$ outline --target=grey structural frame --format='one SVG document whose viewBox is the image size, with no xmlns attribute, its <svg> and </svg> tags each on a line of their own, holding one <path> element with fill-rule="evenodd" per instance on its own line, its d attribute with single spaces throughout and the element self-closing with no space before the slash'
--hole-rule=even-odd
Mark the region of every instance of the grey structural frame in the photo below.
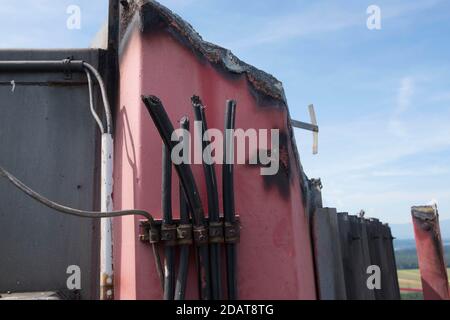
<svg viewBox="0 0 450 320">
<path fill-rule="evenodd" d="M 100 128 L 102 133 L 112 133 L 112 116 L 106 89 L 105 84 L 98 70 L 88 63 L 82 60 L 61 59 L 63 60 L 22 60 L 0 61 L 0 72 L 63 72 L 67 73 L 74 72 L 84 72 L 86 73 L 89 85 L 91 91 L 92 85 L 90 73 L 94 75 L 98 82 L 100 87 L 106 117 L 107 129 L 105 130 L 101 123 L 98 116 L 95 112 L 92 105 L 92 99 L 90 99 L 91 105 L 91 111 Z"/>
<path fill-rule="evenodd" d="M 90 110 L 102 133 L 112 135 L 112 115 L 105 84 L 98 70 L 88 63 L 81 60 L 74 60 L 66 58 L 61 60 L 22 60 L 0 61 L 0 72 L 63 72 L 67 73 L 76 72 L 85 73 L 88 81 L 89 93 Z M 28 187 L 0 166 L 0 178 L 5 178 L 23 192 L 37 201 L 56 211 L 85 218 L 108 218 L 126 215 L 139 215 L 144 216 L 152 222 L 154 218 L 146 211 L 134 210 L 99 212 L 83 211 L 61 205 L 46 198 Z M 104 108 L 106 120 L 106 130 L 98 115 L 95 111 L 93 104 L 92 82 L 91 73 L 95 76 L 100 87 Z M 104 296 L 101 292 L 101 298 L 104 299 Z M 100 280 L 101 286 L 103 286 L 101 278 Z M 109 295 L 113 297 L 113 292 Z M 154 249 L 155 257 L 157 255 Z"/>
</svg>

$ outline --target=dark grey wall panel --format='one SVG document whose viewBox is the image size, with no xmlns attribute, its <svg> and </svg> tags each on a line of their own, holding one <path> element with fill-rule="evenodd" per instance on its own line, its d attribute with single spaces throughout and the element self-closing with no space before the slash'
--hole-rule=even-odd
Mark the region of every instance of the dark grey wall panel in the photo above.
<svg viewBox="0 0 450 320">
<path fill-rule="evenodd" d="M 98 210 L 98 130 L 89 112 L 88 95 L 84 74 L 74 74 L 70 79 L 64 74 L 0 74 L 0 164 L 26 184 L 50 199 L 69 206 L 89 210 Z M 0 292 L 10 291 L 17 292 L 60 290 L 66 288 L 66 270 L 69 265 L 81 266 L 82 278 L 81 298 L 95 298 L 97 294 L 98 256 L 98 221 L 88 220 L 58 214 L 30 199 L 4 180 L 0 180 Z M 86 61 L 97 67 L 99 54 L 98 50 L 54 51 L 8 51 L 0 51 L 0 60 L 51 60 L 69 57 Z M 16 87 L 12 93 L 11 79 L 15 81 Z"/>
<path fill-rule="evenodd" d="M 351 241 L 352 243 L 350 225 L 348 213 L 338 213 L 338 221 L 339 235 L 341 244 L 341 253 L 343 264 L 344 272 L 344 276 L 346 284 L 346 295 L 348 300 L 354 300 L 358 299 L 356 290 L 355 288 L 359 279 L 355 279 L 356 276 L 354 272 L 351 253 L 350 251 Z"/>
<path fill-rule="evenodd" d="M 341 242 L 339 238 L 339 233 L 336 209 L 328 208 L 317 208 L 312 219 L 313 229 L 313 238 L 315 265 L 319 296 L 320 300 L 346 300 L 346 291 L 342 258 L 341 251 Z"/>
<path fill-rule="evenodd" d="M 376 219 L 370 219 L 367 225 L 367 229 L 369 248 L 371 263 L 373 265 L 379 266 L 381 270 L 382 275 L 382 280 L 384 280 L 383 273 L 382 265 L 383 243 L 382 235 L 380 235 L 380 227 L 379 229 L 380 222 Z M 383 283 L 382 282 L 382 286 L 381 290 L 375 290 L 376 300 L 385 300 L 385 295 Z"/>
<path fill-rule="evenodd" d="M 386 274 L 388 287 L 387 288 L 387 299 L 392 300 L 400 300 L 400 291 L 399 287 L 397 269 L 394 250 L 393 243 L 393 239 L 390 228 L 387 224 L 383 224 L 382 228 L 383 232 L 383 238 L 384 246 L 387 264 L 387 270 Z"/>
<path fill-rule="evenodd" d="M 355 295 L 353 299 L 364 300 L 374 300 L 375 298 L 374 292 L 367 287 L 367 269 L 370 264 L 369 251 L 367 241 L 367 235 L 363 234 L 362 225 L 359 218 L 355 216 L 348 216 L 350 228 L 349 254 L 352 265 L 352 269 L 354 284 L 354 293 Z"/>
</svg>

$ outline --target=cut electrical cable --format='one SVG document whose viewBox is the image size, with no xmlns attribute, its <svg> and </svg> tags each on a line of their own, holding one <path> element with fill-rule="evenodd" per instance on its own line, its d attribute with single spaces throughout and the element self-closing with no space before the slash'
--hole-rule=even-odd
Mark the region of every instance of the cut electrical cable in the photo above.
<svg viewBox="0 0 450 320">
<path fill-rule="evenodd" d="M 66 214 L 80 217 L 85 218 L 103 218 L 136 215 L 142 216 L 146 218 L 151 222 L 154 222 L 154 219 L 148 212 L 140 210 L 128 210 L 118 211 L 104 212 L 86 211 L 72 208 L 59 204 L 48 199 L 33 190 L 27 186 L 7 171 L 2 167 L 0 167 L 0 177 L 4 177 L 10 182 L 17 188 L 35 200 L 48 207 L 62 213 Z"/>
<path fill-rule="evenodd" d="M 59 204 L 50 200 L 31 189 L 3 168 L 0 165 L 0 177 L 5 178 L 17 188 L 35 200 L 57 212 L 74 216 L 85 218 L 98 218 L 96 219 L 135 215 L 146 217 L 152 224 L 154 222 L 154 218 L 147 212 L 142 210 L 129 210 L 105 212 L 86 211 L 72 208 Z M 155 244 L 152 244 L 156 267 L 158 275 L 162 278 L 162 266 L 159 252 Z"/>
</svg>

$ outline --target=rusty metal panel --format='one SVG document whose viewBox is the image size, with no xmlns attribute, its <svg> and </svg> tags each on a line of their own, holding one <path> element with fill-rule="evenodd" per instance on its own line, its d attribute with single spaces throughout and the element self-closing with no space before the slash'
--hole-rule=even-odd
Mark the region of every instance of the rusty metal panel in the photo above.
<svg viewBox="0 0 450 320">
<path fill-rule="evenodd" d="M 400 294 L 398 282 L 396 265 L 391 232 L 389 226 L 381 223 L 378 219 L 373 219 L 366 220 L 371 265 L 372 264 L 380 267 L 381 275 L 381 289 L 374 290 L 375 296 L 377 300 L 400 300 Z"/>
<path fill-rule="evenodd" d="M 97 180 L 98 138 L 96 125 L 89 112 L 88 93 L 84 74 L 38 73 L 16 73 L 12 74 L 0 74 L 0 164 L 28 185 L 45 196 L 62 204 L 86 210 L 98 209 L 97 199 L 98 195 Z M 97 221 L 85 220 L 56 213 L 28 198 L 5 181 L 0 181 L 0 250 L 2 257 L 0 264 L 0 292 L 60 291 L 66 289 L 67 267 L 74 264 L 81 268 L 81 298 L 85 299 L 97 297 L 98 249 Z M 59 60 L 69 57 L 84 60 L 98 68 L 99 50 L 0 50 L 0 60 Z"/>
<path fill-rule="evenodd" d="M 381 272 L 381 289 L 375 290 L 375 295 L 377 300 L 390 300 L 392 295 L 390 294 L 392 285 L 392 279 L 390 267 L 391 263 L 387 253 L 388 248 L 386 246 L 387 243 L 384 238 L 385 237 L 383 224 L 377 219 L 370 219 L 368 227 L 369 245 L 371 264 L 379 267 Z"/>
<path fill-rule="evenodd" d="M 338 221 L 339 233 L 341 245 L 341 252 L 343 264 L 344 272 L 344 276 L 346 284 L 346 295 L 348 300 L 353 300 L 357 299 L 357 294 L 355 290 L 355 286 L 358 281 L 355 277 L 350 249 L 351 243 L 351 235 L 349 219 L 348 213 L 338 213 Z"/>
<path fill-rule="evenodd" d="M 363 252 L 363 258 L 365 269 L 371 264 L 370 257 L 369 246 L 368 241 L 367 220 L 363 218 L 359 217 L 355 217 L 355 222 L 360 230 L 361 238 L 361 244 Z"/>
<path fill-rule="evenodd" d="M 375 293 L 367 287 L 367 268 L 370 264 L 370 255 L 367 231 L 363 226 L 359 218 L 355 216 L 350 216 L 346 213 L 339 213 L 338 215 L 339 231 L 340 235 L 343 261 L 346 285 L 347 299 L 350 300 L 371 300 L 375 299 Z"/>
<path fill-rule="evenodd" d="M 367 287 L 367 269 L 370 264 L 366 232 L 363 235 L 362 225 L 359 218 L 355 216 L 349 216 L 350 235 L 349 238 L 349 248 L 352 267 L 354 291 L 355 296 L 354 299 L 363 300 L 371 300 L 375 299 L 374 292 Z"/>
<path fill-rule="evenodd" d="M 315 212 L 312 219 L 312 232 L 314 251 L 316 274 L 319 297 L 322 300 L 346 300 L 346 293 L 344 271 L 341 250 L 336 209 L 330 208 L 318 208 Z"/>
<path fill-rule="evenodd" d="M 369 219 L 366 227 L 368 238 L 369 253 L 370 257 L 371 265 L 375 265 L 380 267 L 382 274 L 383 272 L 382 266 L 383 244 L 383 240 L 380 234 L 380 227 L 381 223 L 376 219 Z M 374 290 L 376 300 L 385 300 L 385 295 L 383 290 L 384 286 L 382 282 L 381 286 L 381 290 Z M 383 281 L 384 277 L 382 275 L 382 281 Z"/>
<path fill-rule="evenodd" d="M 347 296 L 349 300 L 395 300 L 400 298 L 395 259 L 392 241 L 392 237 L 389 226 L 382 224 L 378 219 L 365 219 L 362 217 L 350 216 L 346 213 L 339 213 L 338 218 L 345 277 L 347 290 Z M 381 289 L 368 289 L 367 281 L 370 275 L 367 271 L 369 266 L 379 266 L 381 274 Z"/>
<path fill-rule="evenodd" d="M 357 217 L 356 216 L 352 218 L 355 225 L 355 227 L 358 231 L 360 235 L 360 242 L 362 257 L 362 262 L 363 276 L 364 282 L 361 289 L 363 293 L 366 298 L 364 299 L 372 300 L 376 300 L 375 292 L 376 290 L 369 289 L 367 285 L 367 280 L 368 276 L 367 271 L 368 267 L 371 266 L 370 254 L 369 243 L 369 239 L 367 229 L 367 220 L 363 218 Z"/>
<path fill-rule="evenodd" d="M 398 280 L 397 269 L 394 250 L 393 243 L 393 239 L 390 228 L 387 224 L 383 224 L 382 228 L 383 232 L 384 251 L 386 256 L 387 264 L 387 270 L 385 275 L 388 279 L 387 294 L 387 299 L 392 300 L 400 300 L 400 292 Z"/>
<path fill-rule="evenodd" d="M 424 300 L 449 300 L 449 286 L 444 257 L 443 246 L 440 231 L 437 208 L 433 206 L 419 206 L 417 207 L 412 207 L 412 218 L 414 226 L 416 245 L 423 290 Z"/>
</svg>

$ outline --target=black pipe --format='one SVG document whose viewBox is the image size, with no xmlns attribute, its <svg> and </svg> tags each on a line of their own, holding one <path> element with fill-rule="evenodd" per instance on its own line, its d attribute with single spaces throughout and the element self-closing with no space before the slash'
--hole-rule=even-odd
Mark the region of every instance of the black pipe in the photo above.
<svg viewBox="0 0 450 320">
<path fill-rule="evenodd" d="M 74 60 L 64 59 L 62 60 L 40 60 L 32 61 L 34 60 L 24 61 L 0 61 L 0 72 L 84 72 L 84 62 L 80 60 Z"/>
<path fill-rule="evenodd" d="M 236 220 L 235 215 L 234 188 L 233 166 L 234 158 L 234 145 L 233 140 L 234 136 L 231 130 L 235 130 L 235 124 L 236 102 L 232 100 L 228 100 L 226 105 L 225 126 L 224 154 L 223 173 L 223 197 L 224 219 L 226 224 L 230 225 L 235 224 Z M 235 300 L 238 298 L 237 293 L 237 269 L 236 244 L 232 243 L 226 243 L 226 256 L 227 278 L 227 284 L 228 300 Z"/>
<path fill-rule="evenodd" d="M 194 225 L 194 237 L 196 242 L 198 258 L 198 268 L 200 288 L 200 298 L 207 301 L 211 298 L 210 289 L 210 274 L 207 227 L 204 216 L 204 212 L 196 183 L 191 169 L 188 164 L 182 163 L 175 166 L 191 211 Z M 177 143 L 171 140 L 172 133 L 174 132 L 174 128 L 160 100 L 155 96 L 141 96 L 143 101 L 158 130 L 161 137 L 171 153 Z"/>
<path fill-rule="evenodd" d="M 172 163 L 170 153 L 167 147 L 163 143 L 162 170 L 162 203 L 163 223 L 162 228 L 168 230 L 173 225 L 172 212 L 172 207 L 171 203 L 172 199 L 171 194 L 172 185 L 171 181 L 172 177 Z M 166 239 L 165 252 L 164 281 L 164 300 L 174 300 L 175 268 L 175 244 L 176 238 L 172 239 Z"/>
<path fill-rule="evenodd" d="M 178 274 L 176 282 L 175 293 L 175 300 L 185 300 L 185 296 L 187 280 L 188 273 L 189 259 L 189 244 L 180 244 L 180 253 L 178 270 Z M 189 215 L 189 208 L 182 186 L 180 182 L 179 194 L 180 200 L 180 225 L 188 226 L 190 222 Z M 180 121 L 181 129 L 188 131 L 189 129 L 189 120 L 187 117 L 183 117 Z M 182 140 L 185 147 L 189 148 L 187 136 L 183 136 Z"/>
<path fill-rule="evenodd" d="M 210 224 L 210 250 L 212 298 L 214 300 L 221 300 L 222 298 L 220 251 L 220 235 L 211 234 L 211 230 L 223 230 L 220 226 L 219 201 L 218 199 L 217 180 L 215 171 L 215 167 L 212 163 L 210 155 L 206 155 L 208 158 L 207 164 L 204 160 L 203 163 L 204 173 L 206 182 L 208 202 L 208 215 Z M 204 106 L 198 96 L 193 96 L 191 100 L 194 110 L 195 120 L 202 123 L 200 142 L 202 145 L 202 153 L 205 157 L 204 151 L 208 146 L 208 142 L 203 139 L 205 133 L 208 129 Z M 209 137 L 204 137 L 208 140 L 209 140 Z"/>
</svg>

